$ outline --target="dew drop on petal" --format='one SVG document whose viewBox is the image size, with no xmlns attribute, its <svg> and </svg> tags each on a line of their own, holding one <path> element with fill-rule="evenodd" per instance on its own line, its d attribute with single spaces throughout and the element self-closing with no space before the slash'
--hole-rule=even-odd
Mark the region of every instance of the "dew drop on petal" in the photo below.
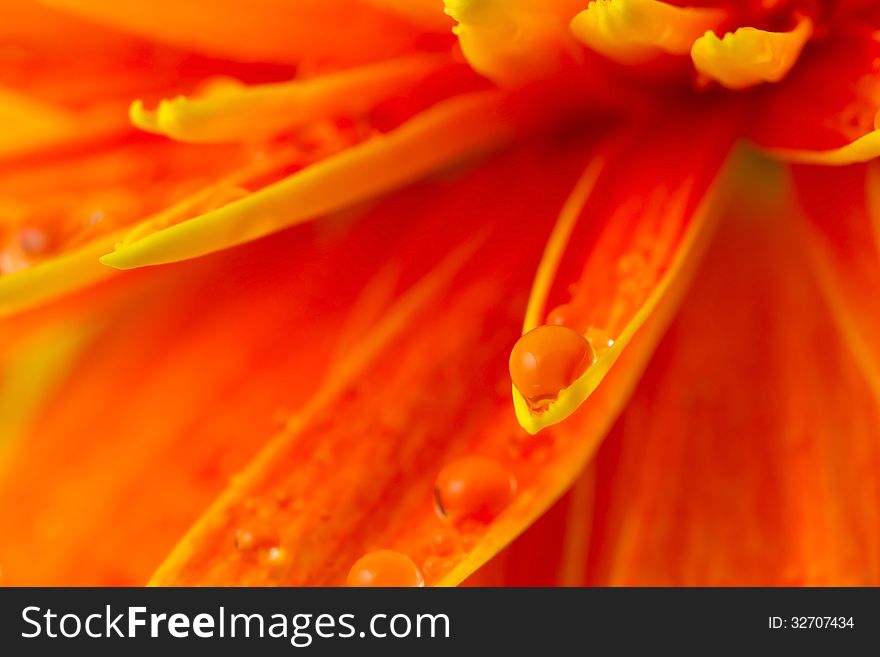
<svg viewBox="0 0 880 657">
<path fill-rule="evenodd" d="M 597 358 L 600 357 L 614 344 L 614 340 L 610 337 L 606 331 L 595 327 L 591 327 L 586 330 L 585 335 L 586 338 L 589 342 Z"/>
<path fill-rule="evenodd" d="M 22 250 L 26 253 L 31 254 L 39 254 L 44 252 L 48 247 L 48 236 L 41 230 L 34 227 L 25 227 L 19 233 L 18 240 Z"/>
<path fill-rule="evenodd" d="M 459 536 L 457 532 L 448 526 L 445 526 L 438 529 L 433 536 L 431 544 L 433 551 L 438 555 L 444 556 L 453 554 L 459 549 Z"/>
<path fill-rule="evenodd" d="M 561 391 L 569 386 L 595 362 L 595 356 L 589 341 L 579 333 L 564 326 L 544 324 L 522 335 L 512 349 L 509 362 L 511 380 L 516 388 L 529 404 L 533 411 L 544 410 L 549 403 L 555 400 Z"/>
<path fill-rule="evenodd" d="M 431 555 L 426 558 L 423 564 L 422 569 L 426 578 L 430 581 L 435 581 L 439 579 L 452 569 L 455 562 L 452 559 L 435 555 Z"/>
<path fill-rule="evenodd" d="M 492 519 L 508 505 L 513 496 L 516 487 L 514 478 L 502 465 L 490 459 L 481 457 L 465 457 L 449 463 L 440 471 L 435 484 L 435 498 L 438 510 L 442 516 L 456 521 L 468 519 L 486 522 Z"/>
<path fill-rule="evenodd" d="M 412 560 L 408 556 L 396 551 L 384 549 L 368 553 L 356 561 L 349 572 L 347 579 L 348 586 L 355 587 L 421 587 L 425 585 L 421 572 Z"/>
<path fill-rule="evenodd" d="M 280 543 L 280 534 L 272 527 L 270 523 L 259 519 L 254 519 L 245 523 L 235 531 L 235 545 L 241 554 L 256 554 L 260 551 L 267 551 L 278 547 Z"/>
</svg>

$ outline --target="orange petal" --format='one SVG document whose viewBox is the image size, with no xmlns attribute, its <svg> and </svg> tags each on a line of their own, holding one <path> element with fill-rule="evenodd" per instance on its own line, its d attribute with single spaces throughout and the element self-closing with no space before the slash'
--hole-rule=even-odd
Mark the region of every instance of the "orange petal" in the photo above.
<svg viewBox="0 0 880 657">
<path fill-rule="evenodd" d="M 597 486 L 590 554 L 586 562 L 586 583 L 622 585 L 876 585 L 880 580 L 880 482 L 879 403 L 833 322 L 799 241 L 786 196 L 764 199 L 744 191 L 717 238 L 678 317 L 667 334 L 629 406 L 603 446 L 597 459 Z"/>
<path fill-rule="evenodd" d="M 517 330 L 532 258 L 574 173 L 575 153 L 524 151 L 466 175 L 421 184 L 387 199 L 366 217 L 338 216 L 191 263 L 124 273 L 109 284 L 0 324 L 0 350 L 16 371 L 38 371 L 42 357 L 44 375 L 28 387 L 28 411 L 16 419 L 16 436 L 4 437 L 0 471 L 0 518 L 6 528 L 0 548 L 4 584 L 138 584 L 144 582 L 184 531 L 287 418 L 325 384 L 341 378 L 395 298 L 462 243 L 480 235 L 494 245 L 480 267 L 485 283 L 462 289 L 461 312 L 450 315 L 447 348 L 459 348 L 474 377 L 466 380 L 486 415 L 502 408 L 510 421 L 507 395 L 491 386 L 505 376 L 504 353 Z M 407 427 L 396 424 L 394 406 L 385 406 L 381 378 L 365 380 L 366 404 L 391 424 L 394 440 L 424 448 L 420 458 L 435 464 L 438 453 L 462 448 L 478 427 L 472 426 L 449 443 L 419 443 Z M 482 304 L 517 279 L 509 298 L 514 309 L 498 309 L 507 330 L 489 341 L 489 354 L 475 347 L 483 342 Z M 327 479 L 328 491 L 356 470 L 358 486 L 383 486 L 392 469 L 367 469 L 354 456 L 337 480 Z M 95 330 L 83 343 L 56 347 L 58 358 L 50 358 L 51 327 Z M 425 362 L 435 331 L 410 340 L 427 377 L 443 364 Z M 416 372 L 400 367 L 395 346 L 380 367 L 399 370 L 400 382 Z M 340 522 L 365 518 L 370 509 L 357 505 L 341 511 Z M 322 451 L 304 465 L 303 476 L 324 470 Z M 238 560 L 232 540 L 211 558 Z M 292 513 L 303 504 L 319 513 L 318 499 L 290 500 Z M 480 367 L 495 353 L 499 365 L 485 378 Z M 542 162 L 554 176 L 534 177 L 531 166 Z M 25 335 L 34 335 L 29 348 L 9 354 Z M 348 431 L 344 437 L 363 449 L 371 444 Z M 412 490 L 430 499 L 431 480 Z M 287 464 L 277 463 L 287 476 L 300 477 Z M 443 415 L 428 402 L 423 416 Z M 356 555 L 337 572 L 342 582 Z M 450 402 L 462 399 L 453 384 Z M 415 474 L 431 479 L 430 466 Z M 19 396 L 0 408 L 14 406 L 25 397 Z M 411 327 L 405 323 L 400 350 Z M 126 294 L 99 296 L 105 289 Z M 424 517 L 433 519 L 430 503 Z"/>
<path fill-rule="evenodd" d="M 838 331 L 802 243 L 802 235 L 780 172 L 756 165 L 751 186 L 741 188 L 682 307 L 620 419 L 575 487 L 525 534 L 467 582 L 473 585 L 876 585 L 880 575 L 880 515 L 877 511 L 880 463 L 878 397 L 853 355 L 848 339 Z M 840 178 L 828 186 L 840 190 Z"/>
<path fill-rule="evenodd" d="M 832 170 L 812 167 L 796 167 L 794 171 L 799 201 L 806 220 L 802 237 L 826 300 L 843 338 L 876 394 L 880 399 L 880 319 L 876 307 L 880 289 L 880 170 L 875 162 L 868 165 L 855 165 Z"/>
<path fill-rule="evenodd" d="M 877 130 L 876 118 L 880 109 L 880 82 L 877 74 L 880 61 L 880 43 L 873 32 L 865 25 L 850 25 L 833 39 L 813 45 L 805 52 L 798 65 L 782 83 L 762 92 L 751 132 L 752 139 L 775 156 L 788 161 L 836 165 L 866 161 L 880 155 L 880 134 Z"/>
<path fill-rule="evenodd" d="M 245 4 L 232 0 L 218 0 L 208 3 L 198 0 L 131 0 L 121 3 L 110 0 L 42 0 L 45 4 L 86 17 L 99 23 L 207 55 L 250 61 L 297 63 L 306 61 L 323 64 L 350 64 L 376 60 L 406 53 L 417 47 L 421 31 L 404 20 L 363 3 L 346 0 L 298 0 L 294 3 L 277 0 L 258 0 Z"/>
<path fill-rule="evenodd" d="M 202 78 L 222 72 L 244 81 L 269 82 L 292 77 L 294 69 L 289 66 L 263 65 L 259 67 L 215 60 L 125 34 L 26 0 L 5 0 L 3 4 L 4 21 L 0 25 L 0 41 L 3 45 L 3 64 L 0 68 L 0 117 L 6 126 L 15 125 L 15 130 L 6 130 L 0 141 L 0 157 L 37 148 L 55 147 L 64 143 L 83 143 L 98 137 L 129 131 L 125 109 L 134 97 L 146 98 L 150 103 L 164 96 L 190 92 Z"/>
<path fill-rule="evenodd" d="M 391 14 L 405 18 L 416 25 L 438 31 L 449 31 L 452 25 L 452 21 L 443 11 L 442 0 L 364 0 L 366 3 L 381 9 Z"/>
<path fill-rule="evenodd" d="M 473 225 L 464 248 L 450 252 L 442 264 L 404 294 L 378 325 L 349 348 L 307 405 L 292 417 L 286 430 L 273 439 L 212 506 L 156 574 L 154 584 L 226 583 L 247 584 L 343 584 L 352 565 L 364 553 L 387 548 L 408 555 L 423 571 L 427 584 L 434 584 L 467 554 L 485 530 L 485 524 L 453 525 L 440 520 L 434 507 L 434 482 L 444 465 L 466 453 L 492 458 L 515 476 L 519 499 L 530 507 L 530 483 L 540 462 L 512 455 L 510 439 L 518 435 L 504 390 L 506 351 L 518 328 L 532 259 L 583 155 L 554 147 L 547 149 L 531 149 L 503 158 L 478 175 L 480 185 L 449 189 L 442 209 L 424 203 L 416 228 L 421 235 L 439 214 L 442 224 Z M 252 526 L 263 518 L 274 528 L 274 553 L 241 552 L 233 539 L 238 529 Z M 552 162 L 553 176 L 535 175 Z"/>
<path fill-rule="evenodd" d="M 510 297 L 509 267 L 494 259 L 524 261 L 516 242 L 501 250 L 491 242 L 448 289 L 443 268 L 426 279 L 350 354 L 344 367 L 333 372 L 317 395 L 263 451 L 203 517 L 152 580 L 159 585 L 234 582 L 244 584 L 341 584 L 352 564 L 364 553 L 387 548 L 408 555 L 422 568 L 427 584 L 451 585 L 460 582 L 532 522 L 572 483 L 623 405 L 667 319 L 676 298 L 670 294 L 649 315 L 607 381 L 568 426 L 578 428 L 529 439 L 517 429 L 498 389 L 506 377 L 504 364 L 513 331 L 511 309 L 497 300 Z M 517 492 L 509 506 L 490 522 L 443 522 L 434 510 L 434 479 L 445 465 L 464 455 L 479 455 L 501 465 L 514 477 Z M 274 529 L 271 548 L 256 553 L 237 550 L 233 536 L 265 519 Z M 531 192 L 509 182 L 506 203 Z M 457 254 L 446 267 L 460 266 Z M 300 504 L 278 503 L 279 496 Z M 650 147 L 663 149 L 661 139 Z"/>
<path fill-rule="evenodd" d="M 499 146 L 511 138 L 514 122 L 505 110 L 500 96 L 494 92 L 480 92 L 453 97 L 415 116 L 390 132 L 373 136 L 259 190 L 216 209 L 182 221 L 164 222 L 146 221 L 135 227 L 115 249 L 100 260 L 105 264 L 121 269 L 174 262 L 225 249 L 369 199 Z"/>
<path fill-rule="evenodd" d="M 276 165 L 280 156 L 258 158 L 244 149 L 229 147 L 193 147 L 133 133 L 65 151 L 9 161 L 0 166 L 0 205 L 5 221 L 0 227 L 0 315 L 26 308 L 108 277 L 114 272 L 97 261 L 129 233 L 132 224 L 151 216 L 154 222 L 178 220 L 231 201 L 239 186 Z"/>
<path fill-rule="evenodd" d="M 561 392 L 554 401 L 535 407 L 513 387 L 514 402 L 520 424 L 531 434 L 567 418 L 590 396 L 664 297 L 676 298 L 687 285 L 688 277 L 712 232 L 718 195 L 725 191 L 724 179 L 718 174 L 731 149 L 736 123 L 727 111 L 699 113 L 676 107 L 627 139 L 608 143 L 582 178 L 549 241 L 533 287 L 524 331 L 543 324 L 562 324 L 582 334 L 592 343 L 597 361 Z M 698 145 L 688 149 L 685 136 L 695 130 L 704 137 Z M 607 162 L 600 174 L 597 162 Z M 570 224 L 581 216 L 579 228 Z M 560 289 L 571 280 L 568 290 Z"/>
</svg>

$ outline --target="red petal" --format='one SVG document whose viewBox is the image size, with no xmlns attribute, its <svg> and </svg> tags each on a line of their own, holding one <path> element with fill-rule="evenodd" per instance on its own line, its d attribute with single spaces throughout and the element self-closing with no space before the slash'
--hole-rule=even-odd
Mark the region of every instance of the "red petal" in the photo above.
<svg viewBox="0 0 880 657">
<path fill-rule="evenodd" d="M 725 221 L 677 317 L 661 344 L 628 406 L 599 450 L 593 469 L 543 519 L 473 580 L 477 584 L 698 585 L 874 585 L 880 582 L 880 459 L 878 398 L 832 318 L 799 237 L 799 229 L 791 206 L 778 197 L 769 203 L 745 191 Z"/>
<path fill-rule="evenodd" d="M 790 160 L 826 162 L 836 164 L 852 161 L 863 161 L 880 154 L 880 146 L 875 135 L 875 117 L 880 107 L 880 86 L 877 81 L 877 67 L 880 45 L 873 32 L 866 24 L 844 24 L 828 41 L 813 43 L 803 54 L 800 62 L 784 81 L 761 91 L 755 113 L 755 124 L 750 135 L 758 144 Z M 843 151 L 837 151 L 854 143 L 858 144 Z"/>
</svg>

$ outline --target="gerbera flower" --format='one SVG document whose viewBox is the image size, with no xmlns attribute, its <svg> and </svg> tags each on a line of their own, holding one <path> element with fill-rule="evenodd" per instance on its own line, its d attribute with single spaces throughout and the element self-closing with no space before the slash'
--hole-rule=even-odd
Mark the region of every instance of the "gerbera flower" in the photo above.
<svg viewBox="0 0 880 657">
<path fill-rule="evenodd" d="M 872 2 L 663 2 L 647 0 L 386 0 L 273 2 L 100 2 L 3 0 L 0 112 L 6 121 L 0 148 L 0 294 L 3 386 L 0 390 L 0 576 L 5 584 L 455 585 L 463 581 L 508 584 L 875 584 L 878 580 L 880 325 L 873 303 L 878 287 L 878 137 L 880 15 Z"/>
</svg>

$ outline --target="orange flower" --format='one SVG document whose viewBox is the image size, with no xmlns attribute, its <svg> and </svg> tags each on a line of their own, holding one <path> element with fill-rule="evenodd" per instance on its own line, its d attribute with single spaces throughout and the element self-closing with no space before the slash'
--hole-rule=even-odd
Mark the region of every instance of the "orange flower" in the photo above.
<svg viewBox="0 0 880 657">
<path fill-rule="evenodd" d="M 310 585 L 601 584 L 878 584 L 880 535 L 880 317 L 872 306 L 880 285 L 879 130 L 880 15 L 872 2 L 800 0 L 685 3 L 644 0 L 454 0 L 431 0 L 171 1 L 2 0 L 0 28 L 0 208 L 0 372 L 0 582 L 7 584 Z"/>
</svg>

